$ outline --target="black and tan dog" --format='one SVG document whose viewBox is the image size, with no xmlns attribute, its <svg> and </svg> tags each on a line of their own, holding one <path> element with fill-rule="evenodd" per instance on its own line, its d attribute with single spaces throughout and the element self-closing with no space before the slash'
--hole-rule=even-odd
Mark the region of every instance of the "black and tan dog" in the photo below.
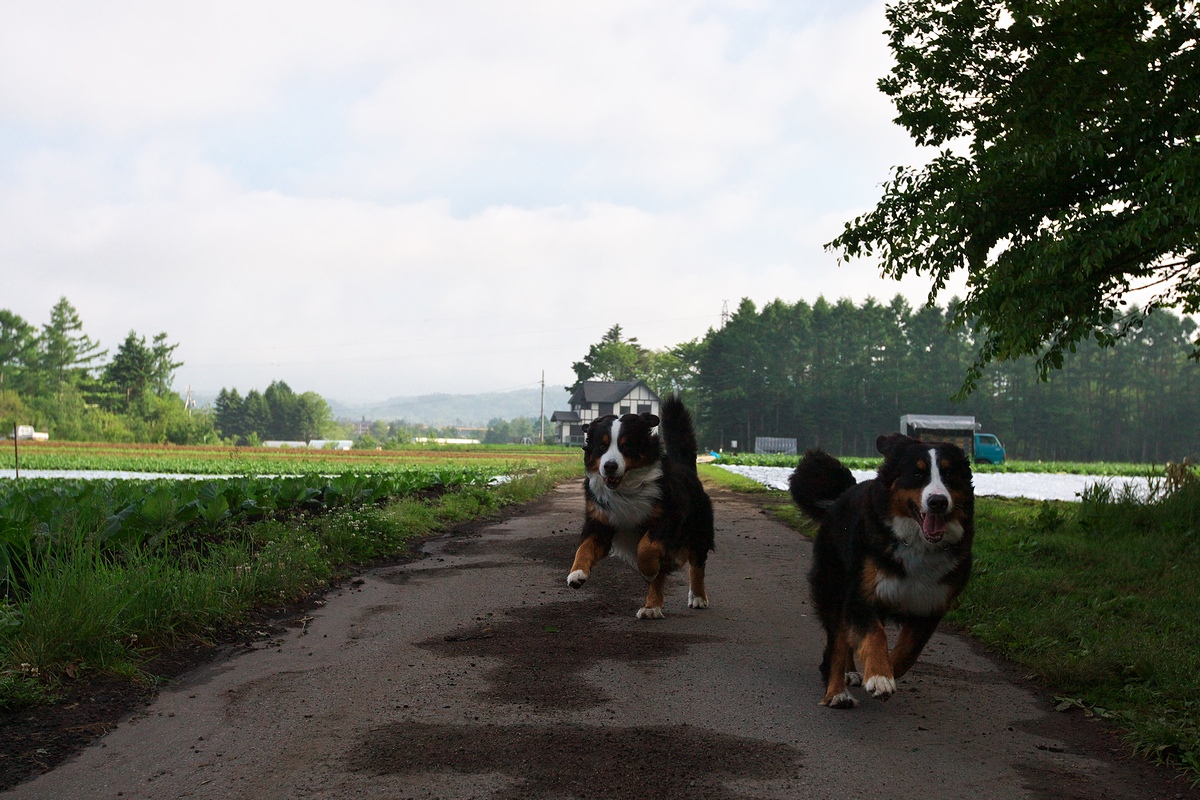
<svg viewBox="0 0 1200 800">
<path fill-rule="evenodd" d="M 821 704 L 836 708 L 850 708 L 857 704 L 848 687 L 861 684 L 874 698 L 887 699 L 896 691 L 896 680 L 912 667 L 953 600 L 968 583 L 972 561 L 974 495 L 971 468 L 963 450 L 952 444 L 923 442 L 898 434 L 878 437 L 877 448 L 885 457 L 876 478 L 858 484 L 844 464 L 820 450 L 808 450 L 790 478 L 790 491 L 798 507 L 820 523 L 809 578 L 813 601 L 828 636 L 820 669 L 827 688 Z M 884 622 L 898 622 L 901 628 L 894 648 L 889 651 Z M 855 669 L 856 654 L 862 673 Z"/>
<path fill-rule="evenodd" d="M 670 397 L 663 403 L 661 419 L 650 413 L 602 416 L 585 427 L 584 460 L 587 474 L 584 484 L 586 514 L 579 547 L 566 582 L 578 589 L 588 578 L 596 562 L 611 554 L 627 560 L 651 583 L 644 606 L 637 613 L 637 618 L 654 619 L 663 617 L 664 586 L 668 574 L 687 563 L 690 571 L 689 607 L 704 608 L 709 605 L 703 576 L 708 552 L 715 548 L 712 504 L 701 484 L 696 471 L 696 440 L 690 415 L 678 397 Z"/>
</svg>

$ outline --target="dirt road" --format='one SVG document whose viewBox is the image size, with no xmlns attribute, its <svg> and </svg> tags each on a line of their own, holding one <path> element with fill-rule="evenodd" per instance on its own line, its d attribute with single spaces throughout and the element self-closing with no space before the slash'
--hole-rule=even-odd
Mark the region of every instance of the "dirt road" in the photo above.
<svg viewBox="0 0 1200 800">
<path fill-rule="evenodd" d="M 804 579 L 811 545 L 741 496 L 716 494 L 717 550 L 709 560 L 710 609 L 688 610 L 684 577 L 673 578 L 664 621 L 636 620 L 646 585 L 628 566 L 610 558 L 578 592 L 564 585 L 580 524 L 581 492 L 570 485 L 528 511 L 477 533 L 432 541 L 429 558 L 373 571 L 339 592 L 287 635 L 189 672 L 142 711 L 61 767 L 11 791 L 12 798 L 768 798 L 1170 798 L 1195 796 L 1169 773 L 1121 756 L 1116 742 L 1077 713 L 1055 714 L 1049 701 L 962 637 L 940 632 L 889 703 L 861 697 L 858 709 L 840 712 L 818 706 L 821 633 L 809 611 Z"/>
</svg>

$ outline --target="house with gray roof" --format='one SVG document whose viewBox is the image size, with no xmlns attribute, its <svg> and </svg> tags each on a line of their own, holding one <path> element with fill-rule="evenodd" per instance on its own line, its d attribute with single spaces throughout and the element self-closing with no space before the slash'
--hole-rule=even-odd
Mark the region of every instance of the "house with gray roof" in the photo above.
<svg viewBox="0 0 1200 800">
<path fill-rule="evenodd" d="M 660 415 L 660 399 L 643 380 L 618 382 L 608 381 L 584 381 L 569 399 L 570 411 L 554 411 L 550 421 L 556 425 L 556 442 L 566 445 L 582 445 L 584 441 L 583 426 L 604 415 L 648 412 L 655 415 Z"/>
</svg>

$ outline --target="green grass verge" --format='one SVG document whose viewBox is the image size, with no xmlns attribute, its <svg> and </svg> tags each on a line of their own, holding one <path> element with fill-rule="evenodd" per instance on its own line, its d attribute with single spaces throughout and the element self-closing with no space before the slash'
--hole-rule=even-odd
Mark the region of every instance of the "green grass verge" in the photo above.
<svg viewBox="0 0 1200 800">
<path fill-rule="evenodd" d="M 706 483 L 745 493 L 765 493 L 773 490 L 752 479 L 711 464 L 698 464 L 697 469 L 702 481 Z"/>
<path fill-rule="evenodd" d="M 1027 670 L 1059 696 L 1061 710 L 1075 705 L 1117 723 L 1136 752 L 1186 769 L 1194 780 L 1200 780 L 1200 597 L 1195 575 L 1200 568 L 1200 483 L 1152 505 L 1101 496 L 1076 504 L 981 498 L 977 503 L 976 568 L 961 603 L 949 618 Z"/>
<path fill-rule="evenodd" d="M 1200 482 L 1192 482 L 1189 487 L 1149 505 L 1099 490 L 1077 503 L 982 497 L 976 500 L 975 566 L 970 584 L 947 619 L 1014 663 L 1056 695 L 1059 710 L 1079 707 L 1116 725 L 1134 751 L 1186 771 L 1195 786 L 1200 781 L 1200 584 Z M 792 506 L 785 492 L 772 492 L 779 500 L 767 507 L 789 525 L 811 537 L 817 528 Z"/>
<path fill-rule="evenodd" d="M 200 551 L 139 545 L 114 553 L 99 550 L 93 531 L 75 530 L 50 542 L 20 595 L 0 598 L 0 709 L 50 702 L 72 681 L 97 672 L 147 681 L 140 669 L 157 651 L 187 643 L 209 640 L 246 617 L 252 610 L 294 602 L 363 564 L 405 553 L 411 542 L 456 523 L 491 515 L 503 507 L 532 500 L 563 480 L 583 473 L 579 462 L 555 464 L 495 487 L 468 486 L 430 501 L 408 498 L 381 505 L 342 509 L 315 517 L 278 517 L 247 526 Z"/>
</svg>

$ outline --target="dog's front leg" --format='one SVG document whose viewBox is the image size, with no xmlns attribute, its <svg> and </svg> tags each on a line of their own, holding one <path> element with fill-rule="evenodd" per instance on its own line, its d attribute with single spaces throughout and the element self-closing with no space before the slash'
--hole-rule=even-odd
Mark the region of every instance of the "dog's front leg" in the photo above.
<svg viewBox="0 0 1200 800">
<path fill-rule="evenodd" d="M 887 700 L 895 692 L 896 686 L 891 662 L 889 658 L 887 635 L 882 623 L 876 621 L 862 637 L 858 650 L 858 658 L 863 667 L 863 687 L 876 699 Z"/>
<path fill-rule="evenodd" d="M 606 557 L 610 551 L 615 530 L 589 518 L 585 523 L 581 538 L 581 543 L 577 549 L 574 561 L 567 578 L 568 585 L 577 589 L 587 580 L 595 563 Z"/>
<path fill-rule="evenodd" d="M 637 613 L 638 619 L 659 619 L 663 617 L 664 592 L 665 582 L 669 570 L 665 568 L 664 561 L 666 554 L 662 545 L 646 534 L 639 541 L 637 551 L 638 568 L 642 575 L 651 581 L 645 604 Z"/>
</svg>

